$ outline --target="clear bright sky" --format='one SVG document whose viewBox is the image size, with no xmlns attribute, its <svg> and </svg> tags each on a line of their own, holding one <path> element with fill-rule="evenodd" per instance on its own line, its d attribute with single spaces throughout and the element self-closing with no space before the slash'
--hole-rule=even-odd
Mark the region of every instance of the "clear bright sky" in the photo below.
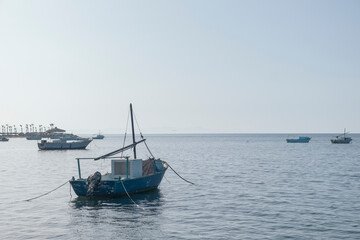
<svg viewBox="0 0 360 240">
<path fill-rule="evenodd" d="M 360 132 L 360 1 L 341 0 L 275 1 L 211 1 L 207 0 L 171 1 L 122 1 L 58 0 L 28 1 L 0 0 L 0 80 L 1 86 L 0 124 L 54 124 L 75 133 L 121 133 L 125 130 L 129 102 L 133 103 L 136 116 L 143 133 L 341 133 L 345 127 L 352 132 Z"/>
</svg>

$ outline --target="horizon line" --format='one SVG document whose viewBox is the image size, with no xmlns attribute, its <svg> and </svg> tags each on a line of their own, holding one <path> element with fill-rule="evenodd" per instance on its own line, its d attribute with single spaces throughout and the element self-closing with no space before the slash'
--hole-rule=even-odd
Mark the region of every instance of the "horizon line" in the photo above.
<svg viewBox="0 0 360 240">
<path fill-rule="evenodd" d="M 194 133 L 189 132 L 185 133 L 180 133 L 176 132 L 176 133 L 165 132 L 163 133 L 147 133 L 145 134 L 141 133 L 144 135 L 160 135 L 164 134 L 169 135 L 201 135 L 220 134 L 225 135 L 248 134 L 335 134 L 340 135 L 345 133 L 327 132 L 302 132 L 304 133 L 298 132 L 273 132 L 269 133 L 265 132 L 254 133 L 256 132 L 250 133 L 245 133 L 235 132 L 231 133 L 227 132 L 214 132 Z M 102 133 L 102 135 L 126 135 L 123 133 Z M 347 134 L 360 134 L 360 133 L 356 132 L 350 132 L 352 133 L 347 132 Z M 81 134 L 85 134 L 94 135 L 96 134 L 90 133 L 78 133 Z M 135 135 L 140 135 L 140 133 L 135 133 Z"/>
</svg>

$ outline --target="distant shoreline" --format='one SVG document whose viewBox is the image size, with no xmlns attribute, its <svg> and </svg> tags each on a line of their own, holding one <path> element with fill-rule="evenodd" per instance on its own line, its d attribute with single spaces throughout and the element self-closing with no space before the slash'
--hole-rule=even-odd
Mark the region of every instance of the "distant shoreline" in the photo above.
<svg viewBox="0 0 360 240">
<path fill-rule="evenodd" d="M 145 135 L 159 135 L 157 136 L 165 135 L 169 136 L 174 135 L 181 136 L 192 135 L 199 136 L 204 135 L 202 136 L 219 135 L 230 135 L 228 136 L 235 135 L 291 135 L 296 136 L 317 135 L 341 135 L 341 133 L 149 133 Z M 26 133 L 28 134 L 21 133 L 23 134 L 0 134 L 0 137 L 13 138 L 25 138 L 31 136 L 35 136 L 38 134 L 30 133 Z M 121 133 L 108 133 L 110 134 L 105 134 L 103 135 L 110 136 L 122 136 L 125 134 Z M 95 134 L 87 133 L 81 133 L 77 135 L 93 135 Z M 360 134 L 360 133 L 350 133 L 350 135 L 356 135 Z M 141 134 L 137 134 L 135 135 L 139 135 Z"/>
</svg>

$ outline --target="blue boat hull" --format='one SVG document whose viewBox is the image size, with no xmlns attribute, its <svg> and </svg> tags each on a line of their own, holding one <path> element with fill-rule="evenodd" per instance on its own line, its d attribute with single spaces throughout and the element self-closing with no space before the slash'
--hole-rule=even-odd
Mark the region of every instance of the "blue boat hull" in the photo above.
<svg viewBox="0 0 360 240">
<path fill-rule="evenodd" d="M 286 139 L 287 143 L 307 143 L 312 139 L 308 137 L 301 137 L 297 139 Z"/>
<path fill-rule="evenodd" d="M 135 193 L 147 191 L 157 188 L 161 182 L 166 170 L 165 170 L 155 173 L 156 174 L 141 177 L 132 179 L 118 180 L 109 180 L 101 181 L 101 185 L 94 189 L 91 197 L 120 197 L 126 194 L 126 192 L 131 193 Z M 86 185 L 87 181 L 86 179 L 80 179 L 76 180 L 71 180 L 70 183 L 75 193 L 79 196 L 87 196 L 88 185 Z M 124 190 L 123 184 L 126 188 Z"/>
<path fill-rule="evenodd" d="M 311 140 L 306 140 L 292 139 L 287 139 L 286 141 L 289 143 L 307 143 Z"/>
</svg>

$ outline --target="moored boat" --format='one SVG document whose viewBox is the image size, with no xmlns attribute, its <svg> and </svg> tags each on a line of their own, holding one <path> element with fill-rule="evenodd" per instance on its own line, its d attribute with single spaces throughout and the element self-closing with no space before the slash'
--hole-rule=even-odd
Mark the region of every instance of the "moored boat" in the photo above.
<svg viewBox="0 0 360 240">
<path fill-rule="evenodd" d="M 59 139 L 41 139 L 41 140 L 38 144 L 38 148 L 41 150 L 64 150 L 81 149 L 85 149 L 92 140 L 93 139 L 85 138 L 78 138 L 77 140 Z"/>
<path fill-rule="evenodd" d="M 55 139 L 61 139 L 72 140 L 76 140 L 80 137 L 71 133 L 33 133 L 30 135 L 26 136 L 26 139 L 29 140 L 40 140 L 44 138 Z"/>
<path fill-rule="evenodd" d="M 140 132 L 142 139 L 138 141 L 135 141 L 134 127 L 132 105 L 130 104 L 132 131 L 132 138 L 133 142 L 129 145 L 99 157 L 91 158 L 77 158 L 79 178 L 72 177 L 70 183 L 74 191 L 78 196 L 95 197 L 119 197 L 131 193 L 142 192 L 157 188 L 161 182 L 164 175 L 168 167 L 167 163 L 159 159 L 155 159 L 149 149 L 148 149 L 152 157 L 146 160 L 138 159 L 136 153 L 136 148 L 137 144 L 144 142 L 147 148 L 145 140 Z M 99 160 L 101 159 L 106 159 L 110 161 L 111 167 L 111 172 L 102 175 L 98 170 L 87 178 L 81 178 L 80 160 Z M 133 149 L 133 158 L 120 156 L 115 155 L 130 149 Z"/>
<path fill-rule="evenodd" d="M 5 142 L 9 141 L 9 138 L 4 137 L 0 137 L 0 141 Z"/>
<path fill-rule="evenodd" d="M 95 139 L 104 139 L 104 135 L 103 135 L 99 133 L 100 134 L 98 134 L 95 136 L 91 138 Z"/>
<path fill-rule="evenodd" d="M 300 137 L 302 136 L 298 137 L 297 139 L 286 139 L 287 143 L 308 143 L 311 139 L 311 137 Z"/>
<path fill-rule="evenodd" d="M 331 143 L 336 144 L 347 144 L 351 143 L 352 139 L 351 137 L 347 137 L 346 134 L 346 129 L 344 129 L 344 134 L 339 135 L 337 136 L 333 139 L 331 139 Z"/>
</svg>

